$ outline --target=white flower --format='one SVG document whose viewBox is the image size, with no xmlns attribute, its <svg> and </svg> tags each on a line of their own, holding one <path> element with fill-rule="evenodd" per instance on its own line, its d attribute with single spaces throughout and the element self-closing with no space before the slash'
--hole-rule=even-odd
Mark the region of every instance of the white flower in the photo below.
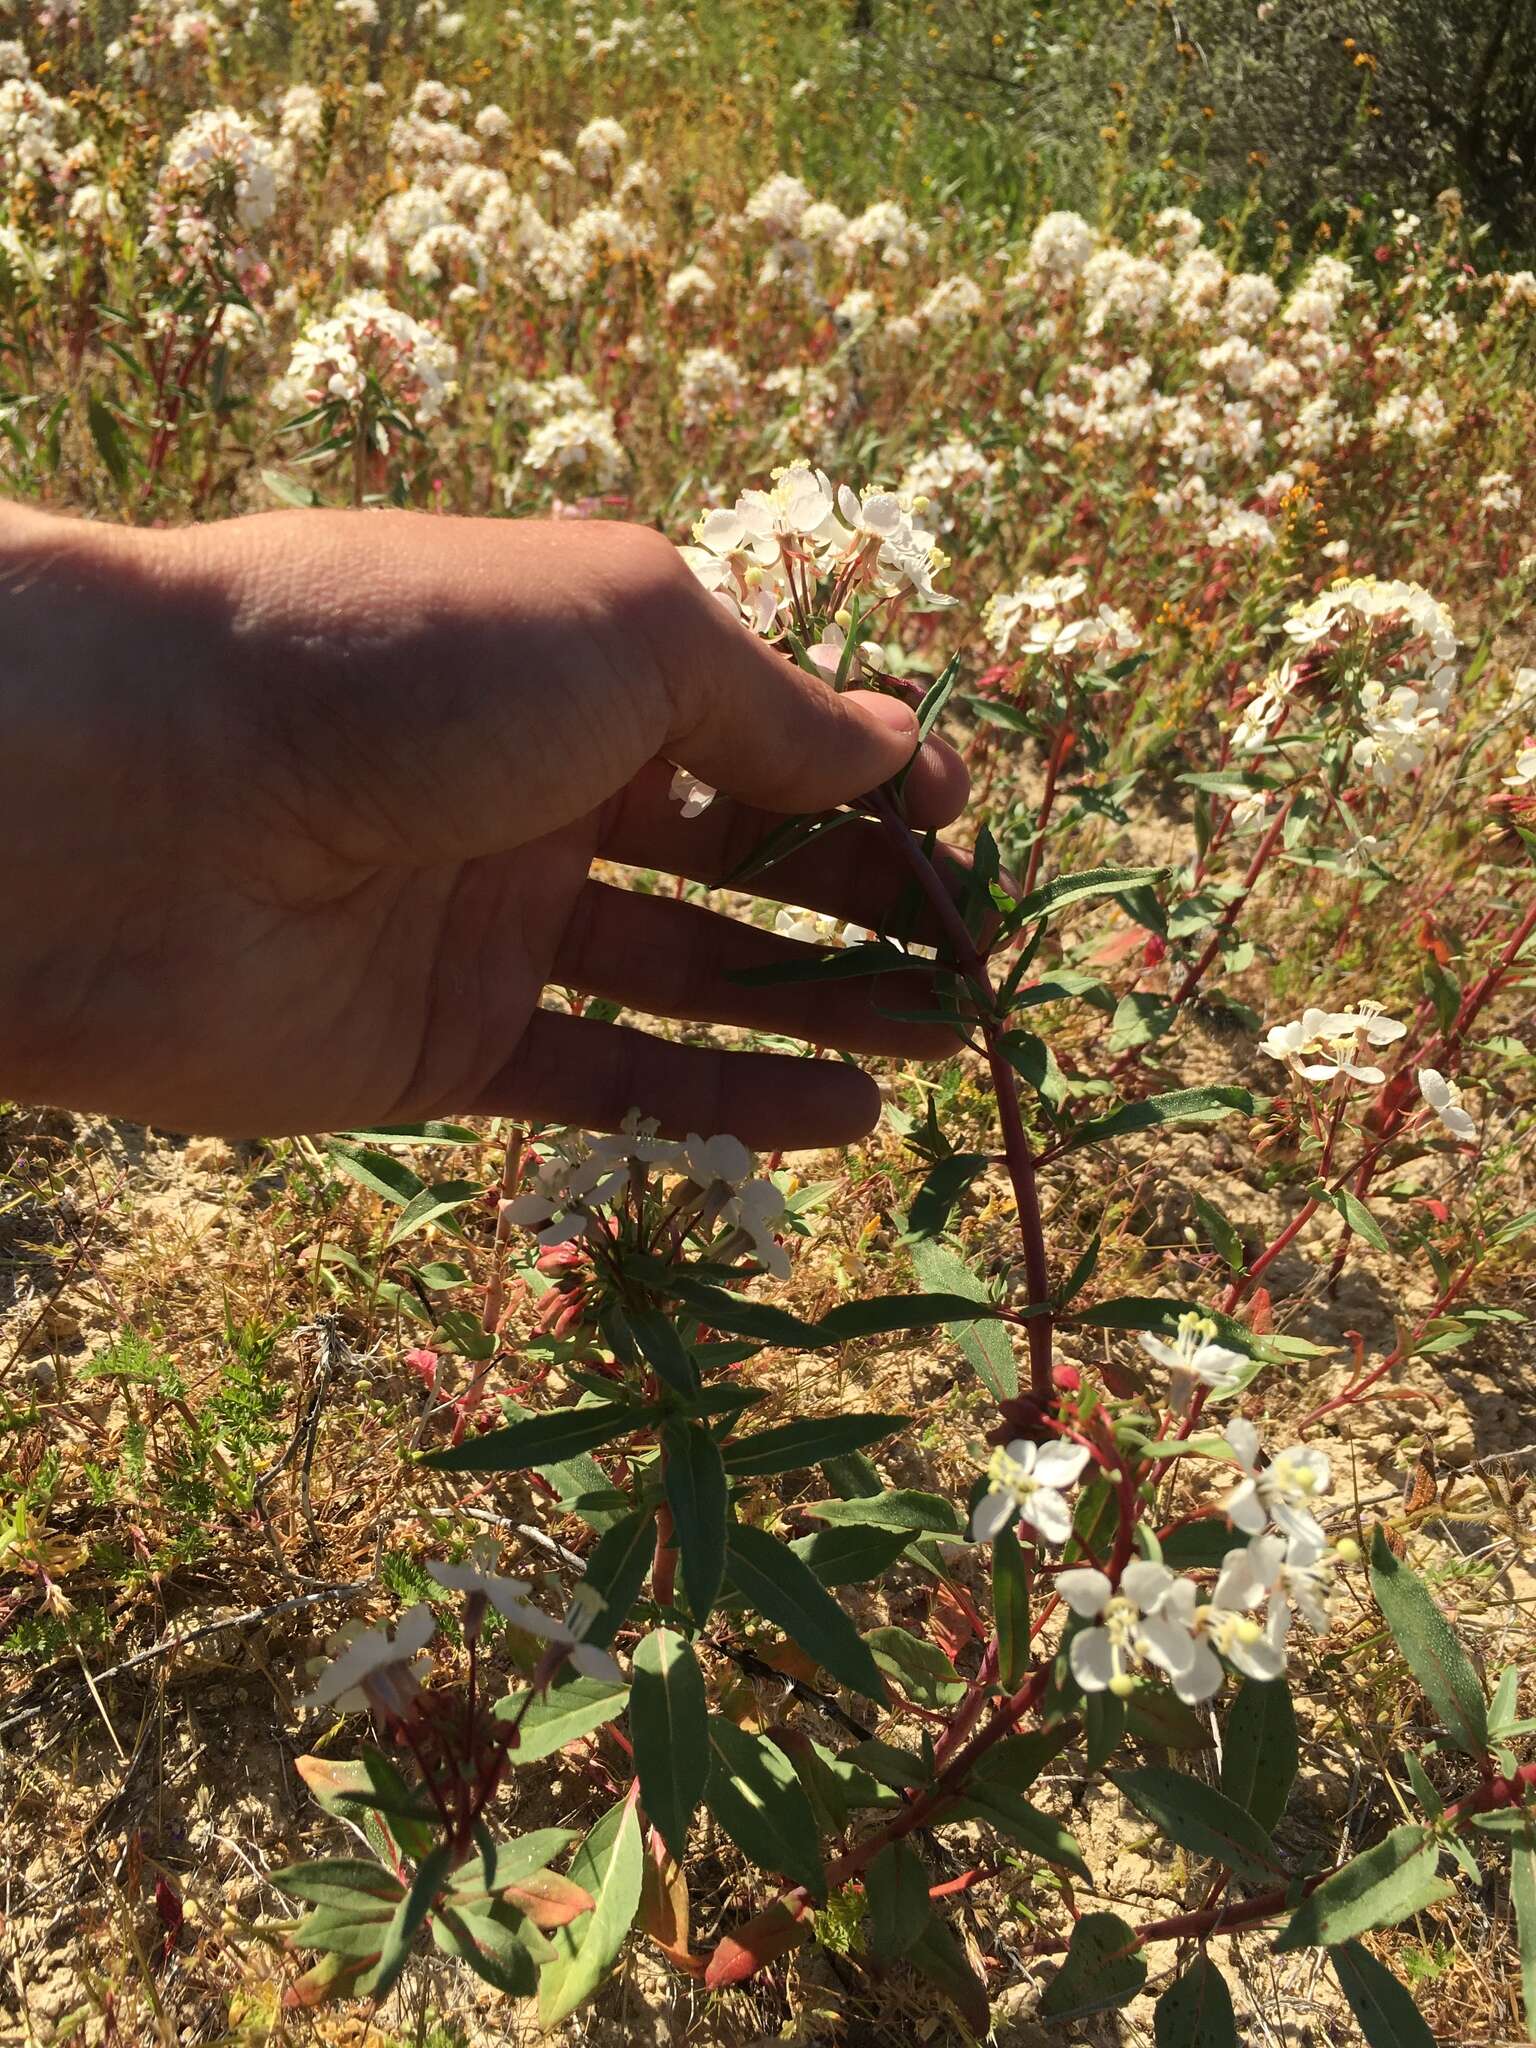
<svg viewBox="0 0 1536 2048">
<path fill-rule="evenodd" d="M 584 125 L 575 139 L 576 160 L 583 176 L 595 181 L 605 178 L 628 148 L 628 134 L 619 122 L 609 117 L 598 117 Z"/>
<path fill-rule="evenodd" d="M 1418 1071 L 1418 1081 L 1421 1097 L 1451 1135 L 1464 1140 L 1476 1139 L 1478 1125 L 1462 1105 L 1462 1091 L 1436 1069 L 1426 1068 Z"/>
<path fill-rule="evenodd" d="M 975 1510 L 970 1534 L 974 1542 L 992 1541 L 1016 1514 L 1047 1542 L 1063 1545 L 1071 1535 L 1072 1516 L 1064 1491 L 1078 1482 L 1091 1454 L 1085 1447 L 1054 1440 L 1041 1446 L 1024 1438 L 994 1449 L 988 1465 L 989 1489 Z"/>
<path fill-rule="evenodd" d="M 1364 1047 L 1388 1045 L 1404 1035 L 1407 1026 L 1384 1015 L 1376 1004 L 1367 1002 L 1348 1012 L 1330 1012 L 1309 1006 L 1298 1021 L 1271 1027 L 1260 1046 L 1269 1056 L 1283 1061 L 1308 1080 L 1329 1081 L 1342 1074 L 1365 1085 L 1377 1085 L 1385 1079 L 1383 1069 L 1360 1060 Z"/>
<path fill-rule="evenodd" d="M 1521 741 L 1512 772 L 1500 778 L 1506 785 L 1522 790 L 1536 782 L 1536 736 L 1528 736 Z M 1524 676 L 1536 674 L 1529 670 L 1522 670 L 1519 675 Z M 1515 708 L 1525 703 L 1522 697 Z"/>
<path fill-rule="evenodd" d="M 1176 1679 L 1194 1663 L 1195 1646 L 1188 1627 L 1160 1612 L 1178 1582 L 1167 1567 L 1138 1559 L 1124 1567 L 1118 1591 L 1102 1571 L 1086 1566 L 1057 1573 L 1054 1587 L 1075 1615 L 1098 1623 L 1073 1635 L 1068 1655 L 1073 1676 L 1085 1692 L 1108 1691 L 1123 1699 L 1135 1689 L 1134 1664 L 1148 1661 Z"/>
<path fill-rule="evenodd" d="M 1175 1337 L 1171 1343 L 1144 1331 L 1136 1339 L 1144 1351 L 1173 1374 L 1170 1401 L 1175 1413 L 1186 1413 L 1196 1384 L 1202 1385 L 1220 1397 L 1236 1390 L 1238 1378 L 1249 1362 L 1243 1354 L 1217 1342 L 1218 1326 L 1211 1318 L 1189 1310 L 1179 1317 Z"/>
<path fill-rule="evenodd" d="M 690 1178 L 701 1188 L 707 1190 L 722 1186 L 733 1193 L 753 1175 L 753 1155 L 736 1137 L 723 1134 L 706 1139 L 697 1133 L 689 1133 L 683 1144 L 682 1157 Z"/>
<path fill-rule="evenodd" d="M 1320 1533 L 1289 1538 L 1267 1533 L 1254 1538 L 1244 1549 L 1228 1552 L 1218 1582 L 1218 1594 L 1225 1587 L 1229 1605 L 1255 1605 L 1261 1596 L 1269 1599 L 1269 1638 L 1283 1647 L 1296 1612 L 1314 1633 L 1324 1633 L 1329 1625 L 1329 1604 L 1334 1577 L 1342 1558 Z"/>
<path fill-rule="evenodd" d="M 398 1620 L 393 1637 L 383 1627 L 333 1640 L 339 1647 L 314 1688 L 299 1703 L 307 1708 L 334 1704 L 343 1712 L 364 1712 L 370 1707 L 398 1717 L 407 1712 L 419 1688 L 418 1662 L 437 1629 L 430 1605 L 417 1603 Z"/>
<path fill-rule="evenodd" d="M 566 1650 L 566 1661 L 581 1675 L 615 1684 L 623 1684 L 623 1674 L 612 1656 L 605 1650 L 587 1644 L 584 1639 L 604 1610 L 604 1602 L 594 1589 L 583 1584 L 575 1588 L 565 1619 L 557 1621 L 539 1609 L 512 1598 L 496 1603 L 501 1614 L 518 1629 Z"/>
<path fill-rule="evenodd" d="M 1234 1525 L 1250 1534 L 1259 1535 L 1270 1522 L 1289 1536 L 1324 1540 L 1308 1504 L 1331 1485 L 1331 1465 L 1326 1453 L 1311 1447 L 1295 1447 L 1278 1452 L 1262 1469 L 1259 1465 L 1260 1437 L 1255 1425 L 1239 1417 L 1228 1422 L 1224 1433 L 1245 1476 L 1225 1504 L 1225 1512 Z"/>
<path fill-rule="evenodd" d="M 535 1232 L 538 1242 L 546 1247 L 571 1242 L 586 1231 L 592 1210 L 615 1201 L 629 1184 L 629 1168 L 622 1162 L 615 1167 L 606 1155 L 595 1150 L 576 1162 L 556 1154 L 538 1164 L 533 1189 L 502 1204 L 501 1214 L 512 1224 Z"/>
<path fill-rule="evenodd" d="M 751 1243 L 755 1258 L 777 1279 L 788 1279 L 791 1270 L 788 1252 L 777 1241 L 775 1233 L 783 1221 L 785 1210 L 783 1195 L 770 1179 L 759 1178 L 750 1181 L 724 1203 L 720 1213 L 722 1222 L 743 1232 Z"/>
</svg>

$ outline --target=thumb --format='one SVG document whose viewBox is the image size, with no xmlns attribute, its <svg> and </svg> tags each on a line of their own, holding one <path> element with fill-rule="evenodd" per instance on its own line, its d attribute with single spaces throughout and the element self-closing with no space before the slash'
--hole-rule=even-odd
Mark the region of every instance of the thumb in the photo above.
<svg viewBox="0 0 1536 2048">
<path fill-rule="evenodd" d="M 678 592 L 666 669 L 673 713 L 660 751 L 669 760 L 736 799 L 767 810 L 798 813 L 826 809 L 867 792 L 899 773 L 911 761 L 919 742 L 918 720 L 909 705 L 866 689 L 840 693 L 769 648 L 694 581 L 694 595 Z"/>
</svg>

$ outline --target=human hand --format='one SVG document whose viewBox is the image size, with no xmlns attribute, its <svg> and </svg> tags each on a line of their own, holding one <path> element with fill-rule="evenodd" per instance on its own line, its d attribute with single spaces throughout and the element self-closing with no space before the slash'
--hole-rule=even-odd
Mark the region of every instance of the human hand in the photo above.
<svg viewBox="0 0 1536 2048">
<path fill-rule="evenodd" d="M 879 1109 L 874 1083 L 850 1064 L 691 1046 L 539 1007 L 550 983 L 656 1016 L 742 1025 L 857 1052 L 938 1056 L 955 1044 L 948 1027 L 883 1018 L 868 982 L 741 987 L 729 975 L 810 949 L 670 896 L 632 893 L 589 877 L 594 858 L 720 883 L 786 812 L 812 812 L 861 795 L 903 769 L 917 740 L 911 711 L 870 691 L 836 695 L 755 640 L 698 586 L 670 544 L 651 530 L 611 523 L 472 521 L 392 513 L 279 513 L 166 532 L 120 530 L 0 510 L 0 795 L 13 854 L 0 913 L 0 1092 L 188 1130 L 264 1135 L 484 1112 L 612 1129 L 635 1106 L 671 1131 L 729 1131 L 759 1148 L 845 1142 L 870 1127 Z M 877 924 L 904 887 L 878 827 L 857 822 L 752 880 L 755 894 Z M 967 779 L 952 751 L 928 741 L 905 785 L 913 822 L 941 826 L 960 812 Z M 685 821 L 667 793 L 674 761 L 723 791 L 702 817 Z M 917 1007 L 924 981 L 882 978 L 883 1007 Z"/>
</svg>

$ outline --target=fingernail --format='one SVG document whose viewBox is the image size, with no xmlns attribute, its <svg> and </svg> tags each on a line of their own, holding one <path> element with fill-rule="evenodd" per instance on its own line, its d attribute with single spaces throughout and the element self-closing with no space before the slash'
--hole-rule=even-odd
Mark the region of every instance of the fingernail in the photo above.
<svg viewBox="0 0 1536 2048">
<path fill-rule="evenodd" d="M 894 734 L 902 737 L 910 744 L 916 740 L 918 720 L 910 707 L 887 695 L 870 692 L 860 694 L 870 716 Z"/>
</svg>

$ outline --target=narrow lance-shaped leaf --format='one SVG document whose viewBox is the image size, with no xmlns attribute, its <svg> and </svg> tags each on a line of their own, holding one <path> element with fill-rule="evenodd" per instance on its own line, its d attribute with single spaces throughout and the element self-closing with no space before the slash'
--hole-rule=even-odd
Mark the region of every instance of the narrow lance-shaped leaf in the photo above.
<svg viewBox="0 0 1536 2048">
<path fill-rule="evenodd" d="M 1262 1100 L 1245 1089 L 1227 1086 L 1213 1086 L 1179 1090 L 1121 1105 L 1116 1109 L 1086 1122 L 1070 1135 L 1070 1146 L 1094 1143 L 1182 1121 L 1212 1122 L 1238 1110 L 1249 1116 L 1256 1114 Z"/>
<path fill-rule="evenodd" d="M 842 1607 L 833 1599 L 807 1565 L 768 1532 L 736 1522 L 729 1529 L 728 1556 L 732 1582 L 753 1607 L 842 1683 L 877 1701 L 886 1699 L 886 1690 L 871 1653 Z"/>
<path fill-rule="evenodd" d="M 849 1414 L 825 1417 L 809 1417 L 731 1441 L 723 1448 L 726 1471 L 735 1477 L 770 1476 L 819 1464 L 886 1438 L 912 1421 L 912 1417 L 892 1414 Z"/>
<path fill-rule="evenodd" d="M 1515 1917 L 1521 1981 L 1523 2015 L 1527 2040 L 1536 2041 L 1536 1825 L 1528 1816 L 1524 1833 L 1512 1842 L 1510 1893 Z"/>
<path fill-rule="evenodd" d="M 683 1635 L 661 1628 L 646 1636 L 636 1649 L 630 1700 L 630 1729 L 645 1812 L 678 1862 L 684 1862 L 690 1822 L 703 1794 L 709 1767 L 708 1713 L 704 1680 L 692 1650 Z"/>
<path fill-rule="evenodd" d="M 1161 1830 L 1166 1838 L 1194 1854 L 1212 1858 L 1237 1875 L 1257 1884 L 1273 1883 L 1283 1865 L 1265 1829 L 1229 1797 L 1197 1779 L 1168 1769 L 1154 1767 L 1109 1773 L 1112 1781 L 1132 1804 Z"/>
<path fill-rule="evenodd" d="M 721 1715 L 709 1719 L 710 1769 L 704 1798 L 713 1816 L 742 1853 L 764 1870 L 781 1874 L 819 1899 L 825 1892 L 818 1828 L 810 1804 L 788 1757 L 771 1743 L 740 1728 Z"/>
<path fill-rule="evenodd" d="M 546 2031 L 580 2007 L 600 1986 L 615 1964 L 639 1905 L 643 1873 L 643 1848 L 636 1800 L 630 1798 L 622 1802 L 616 1826 L 609 1828 L 610 1846 L 586 1888 L 594 1894 L 594 1910 L 554 1936 L 559 1953 L 556 1961 L 547 1965 L 540 1982 L 539 2019 Z M 599 1822 L 588 1840 L 589 1845 L 605 1822 Z M 595 1853 L 588 1862 L 596 1866 L 600 1859 Z M 586 1882 L 589 1874 L 584 1867 L 580 1881 Z"/>
<path fill-rule="evenodd" d="M 1012 1528 L 1004 1528 L 993 1541 L 993 1613 L 998 1642 L 998 1678 L 1006 1691 L 1015 1691 L 1022 1683 L 1030 1667 L 1030 1587 L 1023 1551 Z"/>
<path fill-rule="evenodd" d="M 1419 2011 L 1414 1997 L 1394 1974 L 1358 1943 L 1348 1942 L 1336 1948 L 1330 1957 L 1334 1972 L 1369 2048 L 1436 2048 L 1435 2038 Z"/>
<path fill-rule="evenodd" d="M 681 1553 L 681 1576 L 695 1624 L 704 1627 L 714 1607 L 724 1575 L 729 1493 L 720 1447 L 705 1426 L 695 1422 L 668 1421 L 661 1430 L 667 1500 L 672 1514 L 675 1540 Z"/>
<path fill-rule="evenodd" d="M 1393 1925 L 1450 1895 L 1452 1887 L 1436 1875 L 1442 1847 L 1430 1828 L 1414 1824 L 1397 1827 L 1380 1842 L 1336 1871 L 1301 1904 L 1274 1944 L 1278 1953 L 1309 1946 L 1335 1946 L 1371 1929 Z"/>
<path fill-rule="evenodd" d="M 442 1471 L 515 1471 L 567 1460 L 616 1438 L 655 1424 L 661 1410 L 626 1402 L 611 1402 L 555 1411 L 515 1423 L 510 1427 L 469 1438 L 457 1445 L 425 1456 L 424 1464 Z"/>
<path fill-rule="evenodd" d="M 382 2000 L 397 1981 L 409 1957 L 411 1946 L 447 1877 L 451 1860 L 451 1850 L 444 1844 L 431 1851 L 418 1866 L 407 1894 L 401 1899 L 385 1933 L 377 1964 L 360 1985 L 373 1998 Z"/>
<path fill-rule="evenodd" d="M 1273 1829 L 1283 1813 L 1297 1769 L 1298 1747 L 1294 1709 L 1284 1679 L 1264 1682 L 1245 1678 L 1230 1707 L 1223 1738 L 1221 1790 L 1266 1829 Z"/>
<path fill-rule="evenodd" d="M 1003 1324 L 982 1319 L 979 1309 L 947 1320 L 945 1333 L 953 1339 L 996 1401 L 1014 1398 L 1019 1391 L 1018 1368 L 1010 1334 Z M 920 1242 L 912 1247 L 913 1269 L 924 1286 L 976 1301 L 989 1314 L 994 1312 L 983 1285 L 950 1247 L 936 1242 Z"/>
<path fill-rule="evenodd" d="M 1487 1708 L 1481 1685 L 1459 1642 L 1418 1576 L 1393 1556 L 1379 1524 L 1373 1538 L 1370 1572 L 1372 1588 L 1385 1619 L 1414 1676 L 1456 1747 L 1475 1758 L 1486 1754 L 1488 1743 Z"/>
</svg>

